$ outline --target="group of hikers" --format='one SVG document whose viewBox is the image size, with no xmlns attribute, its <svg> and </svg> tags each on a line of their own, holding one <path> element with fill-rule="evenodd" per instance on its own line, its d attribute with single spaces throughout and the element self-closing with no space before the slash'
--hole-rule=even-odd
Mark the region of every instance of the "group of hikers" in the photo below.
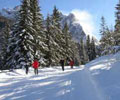
<svg viewBox="0 0 120 100">
<path fill-rule="evenodd" d="M 74 62 L 73 58 L 70 59 L 68 57 L 66 60 L 66 63 L 65 63 L 65 59 L 63 58 L 62 58 L 59 63 L 60 63 L 61 66 L 63 71 L 64 71 L 64 68 L 65 64 L 66 64 L 66 65 L 71 66 L 71 67 L 73 70 Z M 32 66 L 34 69 L 35 76 L 36 75 L 38 75 L 38 69 L 40 65 L 40 64 L 37 58 L 35 58 L 32 64 Z M 25 67 L 26 71 L 26 74 L 28 74 L 29 68 L 29 66 L 27 66 Z"/>
<path fill-rule="evenodd" d="M 73 58 L 69 59 L 68 57 L 66 60 L 66 65 L 71 66 L 71 67 L 73 70 L 74 62 Z M 63 72 L 64 70 L 65 62 L 64 58 L 60 60 L 60 62 Z"/>
<path fill-rule="evenodd" d="M 35 58 L 32 64 L 33 69 L 34 67 L 34 72 L 36 76 L 38 73 L 38 68 L 40 65 L 40 64 L 37 58 Z M 26 70 L 26 74 L 28 74 L 29 68 L 29 66 L 25 66 Z"/>
</svg>

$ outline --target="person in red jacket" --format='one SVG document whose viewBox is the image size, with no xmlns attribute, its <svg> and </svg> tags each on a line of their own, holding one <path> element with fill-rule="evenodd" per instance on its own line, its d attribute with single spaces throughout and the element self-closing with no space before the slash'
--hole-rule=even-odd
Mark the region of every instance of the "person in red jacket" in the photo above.
<svg viewBox="0 0 120 100">
<path fill-rule="evenodd" d="M 34 69 L 35 74 L 38 74 L 38 68 L 40 64 L 39 63 L 37 59 L 35 59 L 32 65 Z"/>
<path fill-rule="evenodd" d="M 70 65 L 73 70 L 74 63 L 74 60 L 72 58 L 70 61 Z"/>
</svg>

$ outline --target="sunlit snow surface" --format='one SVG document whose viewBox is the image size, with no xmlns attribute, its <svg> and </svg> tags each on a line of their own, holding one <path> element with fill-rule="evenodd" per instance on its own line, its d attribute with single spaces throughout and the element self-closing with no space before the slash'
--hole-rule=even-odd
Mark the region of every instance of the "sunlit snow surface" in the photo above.
<svg viewBox="0 0 120 100">
<path fill-rule="evenodd" d="M 0 100 L 120 100 L 120 52 L 116 54 L 107 56 L 100 57 L 84 66 L 77 66 L 73 68 L 75 69 L 71 69 L 70 66 L 65 66 L 65 70 L 64 72 L 62 71 L 60 66 L 58 67 L 39 69 L 39 75 L 34 75 L 34 71 L 31 67 L 28 75 L 25 74 L 25 70 L 23 69 L 14 70 L 13 72 L 6 71 L 0 72 Z"/>
</svg>

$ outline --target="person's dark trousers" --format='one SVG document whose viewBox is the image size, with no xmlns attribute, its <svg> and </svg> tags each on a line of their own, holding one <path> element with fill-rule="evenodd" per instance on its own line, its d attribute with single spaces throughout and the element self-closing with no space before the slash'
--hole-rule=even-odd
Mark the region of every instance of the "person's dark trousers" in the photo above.
<svg viewBox="0 0 120 100">
<path fill-rule="evenodd" d="M 64 65 L 62 65 L 62 69 L 64 72 Z"/>
<path fill-rule="evenodd" d="M 38 73 L 38 69 L 36 68 L 34 68 L 34 72 L 36 76 Z"/>
<path fill-rule="evenodd" d="M 25 67 L 26 69 L 26 74 L 28 74 L 29 68 L 30 67 Z"/>
<path fill-rule="evenodd" d="M 73 66 L 71 66 L 71 69 L 73 69 Z"/>
<path fill-rule="evenodd" d="M 36 73 L 38 76 L 38 69 L 36 69 Z"/>
</svg>

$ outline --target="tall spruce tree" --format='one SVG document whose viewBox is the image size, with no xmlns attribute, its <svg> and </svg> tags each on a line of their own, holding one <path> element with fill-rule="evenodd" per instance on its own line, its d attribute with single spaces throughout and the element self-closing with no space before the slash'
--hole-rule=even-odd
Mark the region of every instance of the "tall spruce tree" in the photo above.
<svg viewBox="0 0 120 100">
<path fill-rule="evenodd" d="M 96 48 L 94 38 L 92 36 L 91 47 L 91 60 L 94 60 L 96 57 Z"/>
<path fill-rule="evenodd" d="M 11 38 L 9 40 L 10 44 L 9 44 L 7 52 L 9 55 L 9 57 L 8 57 L 6 65 L 9 67 L 15 68 L 19 68 L 29 66 L 31 66 L 31 63 L 34 58 L 34 55 L 36 51 L 34 49 L 36 45 L 36 41 L 35 37 L 36 38 L 34 34 L 34 30 L 32 26 L 33 20 L 31 12 L 30 4 L 30 0 L 22 0 L 22 3 L 21 8 L 19 12 L 19 16 L 17 21 L 14 25 L 11 32 Z"/>
<path fill-rule="evenodd" d="M 106 37 L 105 35 L 106 39 L 106 42 L 105 40 L 106 46 L 106 48 L 114 46 L 114 42 L 115 44 L 114 40 L 114 36 L 112 35 L 114 35 L 114 31 L 111 29 L 107 27 L 106 32 Z"/>
<path fill-rule="evenodd" d="M 69 63 L 67 61 L 71 59 L 73 59 L 75 61 L 75 65 L 79 65 L 80 63 L 80 59 L 79 55 L 78 44 L 73 41 L 72 38 L 70 31 L 69 33 L 69 28 L 67 24 L 67 22 L 66 22 L 63 28 L 63 35 L 64 39 L 63 37 L 64 41 L 62 41 L 62 45 L 63 43 L 62 47 L 65 49 L 63 49 L 64 57 L 66 60 L 66 65 Z"/>
<path fill-rule="evenodd" d="M 110 53 L 111 51 L 109 50 L 113 47 L 111 46 L 114 46 L 115 42 L 114 37 L 114 31 L 107 26 L 105 20 L 103 16 L 101 19 L 101 27 L 100 32 L 102 36 L 100 41 L 101 45 L 100 43 L 101 50 L 99 51 L 101 51 L 101 55 L 105 55 Z"/>
<path fill-rule="evenodd" d="M 18 20 L 13 26 L 11 29 L 10 34 L 10 36 L 8 40 L 7 54 L 7 57 L 5 67 L 7 69 L 14 68 L 16 66 L 14 62 L 14 57 L 13 57 L 15 53 L 14 50 L 15 52 L 16 42 L 17 40 L 14 36 L 16 35 L 14 34 L 18 32 Z"/>
<path fill-rule="evenodd" d="M 79 66 L 80 62 L 80 59 L 78 47 L 78 43 L 76 43 L 76 42 L 72 40 L 70 46 L 71 44 L 72 52 L 72 59 L 74 60 L 75 64 L 75 66 Z"/>
<path fill-rule="evenodd" d="M 61 20 L 61 16 L 59 11 L 56 7 L 55 5 L 54 7 L 52 17 L 53 21 L 52 19 L 53 26 L 54 25 L 59 29 L 61 29 L 61 23 L 60 25 Z"/>
<path fill-rule="evenodd" d="M 43 24 L 43 17 L 41 13 L 40 12 L 40 8 L 38 2 L 39 4 L 38 0 L 30 0 L 30 5 L 31 9 L 30 9 L 32 16 L 32 26 L 34 30 L 33 32 L 34 38 L 35 36 L 36 46 L 34 48 L 34 53 L 35 51 L 34 57 L 36 57 L 40 60 L 41 58 L 42 60 L 41 64 L 45 66 L 46 66 L 47 61 L 46 56 L 47 49 L 48 49 L 46 44 L 44 43 L 46 43 L 46 39 L 45 28 Z"/>
<path fill-rule="evenodd" d="M 78 45 L 79 49 L 79 53 L 80 59 L 81 64 L 84 64 L 88 62 L 88 57 L 85 47 L 85 45 L 82 38 L 80 41 L 80 44 Z"/>
<path fill-rule="evenodd" d="M 5 66 L 4 67 L 7 57 L 7 49 L 9 41 L 8 41 L 10 34 L 10 24 L 7 22 L 4 29 L 3 30 L 0 35 L 0 39 L 1 43 L 0 42 L 1 48 L 0 52 L 1 50 L 0 55 L 0 62 L 1 60 L 0 65 L 1 66 L 0 69 L 6 69 Z"/>
<path fill-rule="evenodd" d="M 46 54 L 46 58 L 48 62 L 47 63 L 48 68 L 49 66 L 53 65 L 54 62 L 55 64 L 55 58 L 54 53 L 55 51 L 54 46 L 55 46 L 55 42 L 53 38 L 53 29 L 52 20 L 49 14 L 48 15 L 46 21 L 46 39 L 47 39 L 46 43 L 48 47 L 48 50 Z"/>
<path fill-rule="evenodd" d="M 101 26 L 100 32 L 103 37 L 106 33 L 105 34 L 107 26 L 106 23 L 104 16 L 101 17 L 101 21 L 100 28 Z"/>
<path fill-rule="evenodd" d="M 101 51 L 101 55 L 105 55 L 109 53 L 109 49 L 112 45 L 114 41 L 113 40 L 113 35 L 111 34 L 113 34 L 110 30 L 108 26 L 106 24 L 105 19 L 103 16 L 101 19 L 101 27 L 100 32 L 102 37 L 101 37 L 100 41 L 101 45 L 100 43 L 101 50 L 99 51 Z"/>
<path fill-rule="evenodd" d="M 52 32 L 53 33 L 52 36 L 53 37 L 55 46 L 54 47 L 54 52 L 52 53 L 54 56 L 54 62 L 52 62 L 58 65 L 60 60 L 60 59 L 64 57 L 63 54 L 64 56 L 63 52 L 64 54 L 63 50 L 64 50 L 63 46 L 62 46 L 64 41 L 63 36 L 63 35 L 60 22 L 61 21 L 61 17 L 60 13 L 56 7 L 55 6 L 53 11 L 52 18 L 52 23 L 53 27 Z"/>
<path fill-rule="evenodd" d="M 105 20 L 105 19 L 102 15 L 101 20 L 101 27 L 100 31 L 101 35 L 102 36 L 100 41 L 101 45 L 101 50 L 104 51 L 106 47 L 106 42 L 107 36 L 106 38 L 107 34 L 107 30 L 106 32 L 107 28 L 107 26 Z"/>
<path fill-rule="evenodd" d="M 63 41 L 65 41 L 62 43 L 64 48 L 63 53 L 64 52 L 64 56 L 65 58 L 71 58 L 72 57 L 72 54 L 73 52 L 72 52 L 72 49 L 73 47 L 71 46 L 73 41 L 72 41 L 72 38 L 69 31 L 69 28 L 66 22 L 63 29 L 64 38 L 63 38 L 64 40 Z M 65 43 L 64 43 L 65 42 Z"/>
<path fill-rule="evenodd" d="M 117 12 L 116 13 L 116 18 L 115 31 L 114 37 L 115 43 L 115 45 L 119 45 L 120 47 L 120 0 L 116 7 Z"/>
<path fill-rule="evenodd" d="M 91 45 L 90 36 L 88 34 L 86 41 L 86 49 L 89 60 L 90 62 L 91 60 Z"/>
</svg>

